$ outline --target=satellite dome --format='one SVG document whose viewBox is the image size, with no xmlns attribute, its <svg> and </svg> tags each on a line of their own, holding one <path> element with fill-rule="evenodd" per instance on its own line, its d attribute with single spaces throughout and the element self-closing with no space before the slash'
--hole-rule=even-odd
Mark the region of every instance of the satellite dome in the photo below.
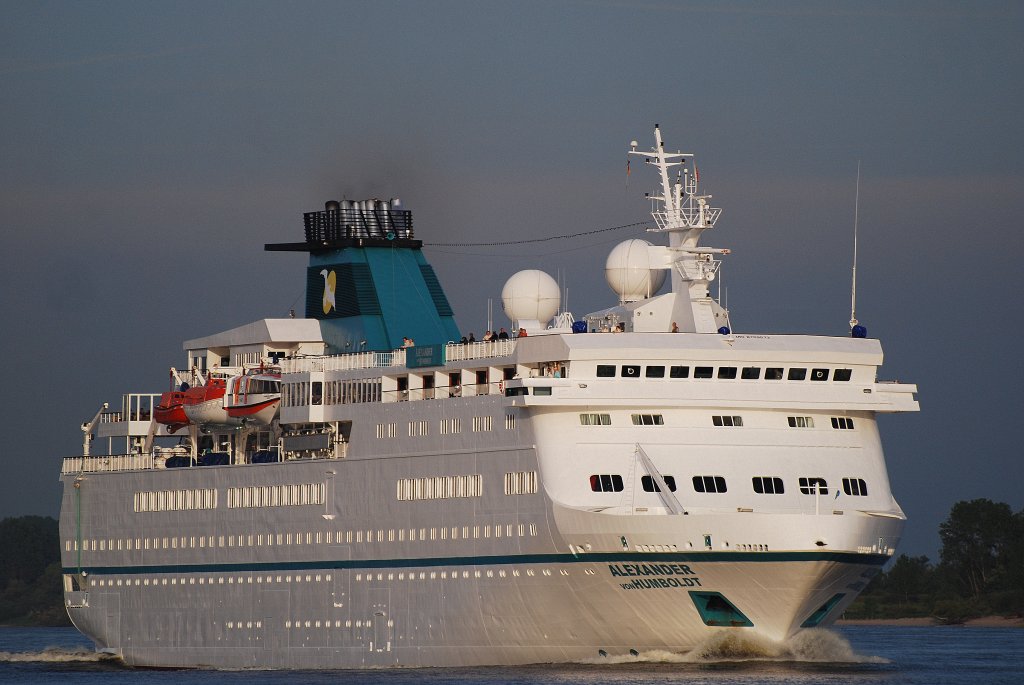
<svg viewBox="0 0 1024 685">
<path fill-rule="evenodd" d="M 605 272 L 607 283 L 619 296 L 620 302 L 631 302 L 650 297 L 660 289 L 664 282 L 666 275 L 665 269 L 651 269 L 648 249 L 652 245 L 643 239 L 631 239 L 618 244 L 610 253 L 606 261 Z"/>
<path fill-rule="evenodd" d="M 502 290 L 502 303 L 505 314 L 514 322 L 547 322 L 557 313 L 560 303 L 560 295 L 558 283 L 547 273 L 537 270 L 525 270 L 513 274 L 506 282 Z"/>
</svg>

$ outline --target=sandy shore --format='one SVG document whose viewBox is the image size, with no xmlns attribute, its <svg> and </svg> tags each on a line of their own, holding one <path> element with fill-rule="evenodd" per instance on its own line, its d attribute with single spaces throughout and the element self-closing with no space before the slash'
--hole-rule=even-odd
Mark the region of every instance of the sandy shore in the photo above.
<svg viewBox="0 0 1024 685">
<path fill-rule="evenodd" d="M 853 626 L 857 625 L 876 626 L 936 626 L 944 625 L 935 619 L 927 618 L 868 619 L 838 620 L 835 625 L 840 626 Z M 989 616 L 969 620 L 959 625 L 969 627 L 1024 627 L 1024 618 L 1008 618 L 997 616 Z"/>
</svg>

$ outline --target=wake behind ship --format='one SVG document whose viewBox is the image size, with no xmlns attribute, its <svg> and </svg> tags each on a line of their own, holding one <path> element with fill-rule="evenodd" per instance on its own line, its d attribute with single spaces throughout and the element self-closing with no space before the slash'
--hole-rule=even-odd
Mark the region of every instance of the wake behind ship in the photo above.
<svg viewBox="0 0 1024 685">
<path fill-rule="evenodd" d="M 539 270 L 514 273 L 501 292 L 514 334 L 464 343 L 443 290 L 413 233 L 412 215 L 396 201 L 341 201 L 304 215 L 304 241 L 265 247 L 309 253 L 305 318 L 267 319 L 184 343 L 187 371 L 171 370 L 173 387 L 164 393 L 128 393 L 117 412 L 104 407 L 84 427 L 83 455 L 63 459 L 61 530 L 65 600 L 72 622 L 102 650 L 141 666 L 244 668 L 334 668 L 559 662 L 656 650 L 685 651 L 716 633 L 733 631 L 782 641 L 804 628 L 831 625 L 893 553 L 906 518 L 891 494 L 875 415 L 918 410 L 916 386 L 876 380 L 882 348 L 857 325 L 849 337 L 738 334 L 709 288 L 727 251 L 698 244 L 722 213 L 700 192 L 692 154 L 666 152 L 657 126 L 653 150 L 636 154 L 660 174 L 652 234 L 666 234 L 667 245 L 627 239 L 610 253 L 605 271 L 618 303 L 579 319 L 559 310 L 559 288 Z"/>
</svg>

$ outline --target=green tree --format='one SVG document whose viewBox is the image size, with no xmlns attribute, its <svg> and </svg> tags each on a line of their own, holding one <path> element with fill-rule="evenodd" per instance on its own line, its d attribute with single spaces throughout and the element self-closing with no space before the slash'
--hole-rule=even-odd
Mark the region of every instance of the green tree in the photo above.
<svg viewBox="0 0 1024 685">
<path fill-rule="evenodd" d="M 893 565 L 885 575 L 885 590 L 895 596 L 901 604 L 909 604 L 921 595 L 931 592 L 934 584 L 933 579 L 934 572 L 927 556 L 909 557 L 905 554 L 899 556 Z"/>
<path fill-rule="evenodd" d="M 960 501 L 953 505 L 949 518 L 940 526 L 940 537 L 942 541 L 941 560 L 968 595 L 976 599 L 996 586 L 1001 573 L 1005 575 L 1007 560 L 1013 549 L 1019 520 L 1007 504 L 993 502 L 987 499 L 978 499 L 970 501 Z"/>
</svg>

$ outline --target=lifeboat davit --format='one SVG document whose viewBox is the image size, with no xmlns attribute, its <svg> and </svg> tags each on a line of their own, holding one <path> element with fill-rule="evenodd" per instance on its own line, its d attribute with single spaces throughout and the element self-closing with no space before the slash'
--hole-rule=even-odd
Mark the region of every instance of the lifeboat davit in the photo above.
<svg viewBox="0 0 1024 685">
<path fill-rule="evenodd" d="M 279 416 L 281 397 L 281 379 L 280 372 L 261 369 L 242 375 L 231 378 L 228 382 L 228 389 L 224 399 L 224 404 L 227 414 L 237 422 L 268 426 Z"/>
</svg>

